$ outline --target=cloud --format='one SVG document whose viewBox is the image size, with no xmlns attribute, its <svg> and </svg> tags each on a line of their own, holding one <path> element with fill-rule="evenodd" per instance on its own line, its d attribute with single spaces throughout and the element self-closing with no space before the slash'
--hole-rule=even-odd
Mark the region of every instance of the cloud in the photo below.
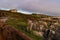
<svg viewBox="0 0 60 40">
<path fill-rule="evenodd" d="M 0 8 L 15 8 L 19 10 L 22 10 L 30 12 L 37 12 L 50 15 L 60 15 L 60 0 L 1 0 L 0 3 Z"/>
</svg>

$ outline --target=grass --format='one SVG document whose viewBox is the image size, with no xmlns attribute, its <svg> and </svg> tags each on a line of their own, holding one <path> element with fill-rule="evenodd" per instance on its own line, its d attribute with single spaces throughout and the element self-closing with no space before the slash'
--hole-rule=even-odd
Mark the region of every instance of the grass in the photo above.
<svg viewBox="0 0 60 40">
<path fill-rule="evenodd" d="M 44 40 L 43 37 L 34 35 L 32 31 L 27 31 L 26 28 L 22 27 L 24 28 L 18 27 L 14 27 L 17 28 L 19 30 L 20 30 L 30 37 L 34 40 Z"/>
<path fill-rule="evenodd" d="M 5 22 L 9 25 L 10 25 L 23 32 L 34 40 L 44 40 L 43 37 L 37 36 L 33 34 L 33 31 L 27 31 L 27 23 L 22 21 L 18 21 L 18 18 L 17 20 L 15 19 L 10 19 Z"/>
</svg>

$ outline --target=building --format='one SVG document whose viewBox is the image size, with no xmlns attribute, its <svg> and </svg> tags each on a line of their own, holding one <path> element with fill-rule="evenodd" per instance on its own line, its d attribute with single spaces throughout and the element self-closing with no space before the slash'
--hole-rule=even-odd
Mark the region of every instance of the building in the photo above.
<svg viewBox="0 0 60 40">
<path fill-rule="evenodd" d="M 17 10 L 15 9 L 12 9 L 8 11 L 12 12 L 17 12 Z"/>
</svg>

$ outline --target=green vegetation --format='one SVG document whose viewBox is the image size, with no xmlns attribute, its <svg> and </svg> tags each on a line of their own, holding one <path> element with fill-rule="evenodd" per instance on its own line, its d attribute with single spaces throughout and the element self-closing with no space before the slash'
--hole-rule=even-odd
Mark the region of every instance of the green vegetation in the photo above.
<svg viewBox="0 0 60 40">
<path fill-rule="evenodd" d="M 27 31 L 27 23 L 22 21 L 17 21 L 20 19 L 15 19 L 17 18 L 13 19 L 9 19 L 8 21 L 6 21 L 7 24 L 12 26 L 19 30 L 20 30 L 26 34 L 34 40 L 43 40 L 43 37 L 37 36 L 32 33 L 32 31 Z"/>
<path fill-rule="evenodd" d="M 9 18 L 6 22 L 6 24 L 10 25 L 14 27 L 19 30 L 20 30 L 26 34 L 34 40 L 43 40 L 43 37 L 37 36 L 32 33 L 32 31 L 27 31 L 27 19 L 36 20 L 40 20 L 42 18 L 48 18 L 50 16 L 40 14 L 36 15 L 38 14 L 34 14 L 28 15 L 28 14 L 16 13 L 8 11 L 0 10 L 0 13 L 3 15 L 0 15 L 0 16 L 5 17 L 9 17 Z"/>
</svg>

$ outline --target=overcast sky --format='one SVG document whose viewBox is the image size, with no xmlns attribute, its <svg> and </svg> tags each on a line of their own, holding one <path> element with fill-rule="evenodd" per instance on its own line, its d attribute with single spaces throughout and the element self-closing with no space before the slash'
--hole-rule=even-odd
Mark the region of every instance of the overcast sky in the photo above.
<svg viewBox="0 0 60 40">
<path fill-rule="evenodd" d="M 0 0 L 0 8 L 8 8 L 6 9 L 11 8 L 11 9 L 14 8 L 12 9 L 16 8 L 16 9 L 25 11 L 30 12 L 36 12 L 45 14 L 52 15 L 60 16 L 60 0 Z"/>
</svg>

